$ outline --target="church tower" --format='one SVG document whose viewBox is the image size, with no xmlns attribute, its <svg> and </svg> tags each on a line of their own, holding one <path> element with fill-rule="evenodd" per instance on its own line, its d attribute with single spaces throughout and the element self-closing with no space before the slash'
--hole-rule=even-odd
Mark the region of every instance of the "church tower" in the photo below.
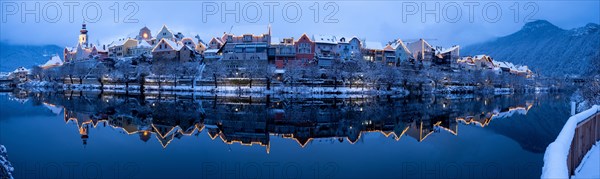
<svg viewBox="0 0 600 179">
<path fill-rule="evenodd" d="M 86 28 L 86 24 L 84 24 L 86 23 L 82 24 L 82 29 L 80 31 L 79 39 L 79 43 L 82 47 L 87 48 L 88 46 L 88 37 L 87 32 L 88 32 Z"/>
</svg>

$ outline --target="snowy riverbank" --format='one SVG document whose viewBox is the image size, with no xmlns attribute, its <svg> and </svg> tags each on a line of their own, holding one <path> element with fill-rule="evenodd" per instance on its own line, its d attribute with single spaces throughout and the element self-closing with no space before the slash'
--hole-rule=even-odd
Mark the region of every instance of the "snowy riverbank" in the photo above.
<svg viewBox="0 0 600 179">
<path fill-rule="evenodd" d="M 266 86 L 219 86 L 216 88 L 213 86 L 194 86 L 194 87 L 186 85 L 174 86 L 169 86 L 165 85 L 161 86 L 153 85 L 144 85 L 144 93 L 172 92 L 183 93 L 206 93 L 223 95 L 232 94 L 261 94 L 266 95 L 271 94 L 294 95 L 326 95 L 330 94 L 341 95 L 398 95 L 403 96 L 409 94 L 409 91 L 398 87 L 393 87 L 389 90 L 385 89 L 381 89 L 357 87 L 349 87 L 345 86 L 333 87 L 318 87 L 298 86 L 291 87 L 278 84 L 279 85 L 272 85 L 268 90 Z M 84 91 L 94 91 L 139 93 L 141 88 L 138 84 L 127 85 L 108 85 L 86 84 L 66 84 L 32 81 L 21 85 L 19 87 L 36 91 L 44 91 L 50 89 Z"/>
<path fill-rule="evenodd" d="M 6 148 L 2 145 L 0 145 L 0 177 L 4 179 L 5 178 L 13 179 L 12 174 L 12 173 L 14 170 L 14 169 L 9 161 L 8 162 L 7 156 L 7 152 Z"/>
</svg>

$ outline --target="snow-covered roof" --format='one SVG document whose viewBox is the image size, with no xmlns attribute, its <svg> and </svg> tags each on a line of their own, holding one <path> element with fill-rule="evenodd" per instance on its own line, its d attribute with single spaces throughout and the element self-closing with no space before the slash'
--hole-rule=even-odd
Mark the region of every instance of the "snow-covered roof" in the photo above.
<svg viewBox="0 0 600 179">
<path fill-rule="evenodd" d="M 394 46 L 390 45 L 392 44 L 387 44 L 389 45 L 386 45 L 383 49 L 387 51 L 394 51 L 395 50 Z"/>
<path fill-rule="evenodd" d="M 58 55 L 54 55 L 53 57 L 44 64 L 39 67 L 46 68 L 54 66 L 60 66 L 64 63 L 63 62 Z"/>
<path fill-rule="evenodd" d="M 482 54 L 480 55 L 476 55 L 472 58 L 478 59 L 481 59 L 487 56 L 488 55 Z"/>
<path fill-rule="evenodd" d="M 381 42 L 368 41 L 366 42 L 365 43 L 365 48 L 368 49 L 380 50 L 384 48 Z"/>
<path fill-rule="evenodd" d="M 163 39 L 165 42 L 175 50 L 177 51 L 181 50 L 181 48 L 185 45 L 182 45 L 174 41 L 170 40 Z"/>
<path fill-rule="evenodd" d="M 450 48 L 444 49 L 439 53 L 443 53 L 441 54 L 446 53 L 453 51 L 458 50 L 459 50 L 460 46 L 457 45 Z"/>
<path fill-rule="evenodd" d="M 12 72 L 14 73 L 25 72 L 29 73 L 30 70 L 25 68 L 26 67 L 19 67 Z"/>
<path fill-rule="evenodd" d="M 214 37 L 210 40 L 213 41 L 213 40 L 220 44 L 224 44 L 223 43 L 221 39 L 217 37 Z"/>
<path fill-rule="evenodd" d="M 59 113 L 60 115 L 63 109 L 63 107 L 58 106 L 51 104 L 47 103 L 43 103 L 43 105 L 47 108 L 53 113 L 58 115 Z"/>
<path fill-rule="evenodd" d="M 203 52 L 205 53 L 216 53 L 220 50 L 218 49 L 207 49 L 207 50 Z"/>
<path fill-rule="evenodd" d="M 173 50 L 178 51 L 182 49 L 184 47 L 188 47 L 184 45 L 174 41 L 167 39 L 164 38 L 156 44 L 152 50 L 153 52 L 156 51 L 163 51 L 165 50 L 161 49 L 156 50 L 158 49 L 156 48 L 160 46 L 157 44 L 163 43 L 163 41 L 170 46 Z"/>
<path fill-rule="evenodd" d="M 316 43 L 322 43 L 333 44 L 337 44 L 337 38 L 335 36 L 331 35 L 316 35 L 313 37 L 313 41 Z"/>
<path fill-rule="evenodd" d="M 152 45 L 151 45 L 144 40 L 140 40 L 138 43 L 137 47 L 140 48 L 152 48 Z"/>
</svg>

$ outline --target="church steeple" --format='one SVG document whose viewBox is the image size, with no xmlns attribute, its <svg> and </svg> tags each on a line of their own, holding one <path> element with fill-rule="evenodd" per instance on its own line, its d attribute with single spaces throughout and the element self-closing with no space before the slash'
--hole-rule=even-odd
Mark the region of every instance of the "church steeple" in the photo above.
<svg viewBox="0 0 600 179">
<path fill-rule="evenodd" d="M 80 31 L 79 40 L 79 44 L 84 47 L 88 47 L 88 37 L 87 32 L 88 32 L 86 28 L 86 24 L 84 22 L 82 25 L 82 29 Z"/>
</svg>

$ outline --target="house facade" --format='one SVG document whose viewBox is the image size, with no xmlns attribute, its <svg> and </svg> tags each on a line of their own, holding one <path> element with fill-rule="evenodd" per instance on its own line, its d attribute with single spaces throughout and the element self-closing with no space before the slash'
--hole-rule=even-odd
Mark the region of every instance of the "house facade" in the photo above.
<svg viewBox="0 0 600 179">
<path fill-rule="evenodd" d="M 125 39 L 122 39 L 116 42 L 113 42 L 110 46 L 109 44 L 108 53 L 109 58 L 118 58 L 129 57 L 133 55 L 133 53 L 132 49 L 137 47 L 138 45 L 138 40 L 137 40 L 129 38 Z"/>
<path fill-rule="evenodd" d="M 337 57 L 338 41 L 336 37 L 332 35 L 317 35 L 313 37 L 313 40 L 315 44 L 315 56 L 317 60 L 318 65 L 321 67 L 331 67 L 334 61 Z"/>
<path fill-rule="evenodd" d="M 284 38 L 283 40 L 278 43 L 273 44 L 272 43 L 270 48 L 269 49 L 269 56 L 273 57 L 275 67 L 278 69 L 283 69 L 288 63 L 297 61 L 296 60 L 296 47 L 294 44 L 294 39 L 292 38 Z"/>
<path fill-rule="evenodd" d="M 294 44 L 294 45 L 296 49 L 296 53 L 295 58 L 301 62 L 306 64 L 311 63 L 315 60 L 315 43 L 305 34 L 303 34 Z"/>
<path fill-rule="evenodd" d="M 404 42 L 400 39 L 398 39 L 392 46 L 394 47 L 395 55 L 397 63 L 400 64 L 406 63 L 414 60 L 414 58 Z"/>
<path fill-rule="evenodd" d="M 230 74 L 236 74 L 240 76 L 247 75 L 260 68 L 266 67 L 268 64 L 268 50 L 271 40 L 270 29 L 269 27 L 268 33 L 258 35 L 250 34 L 237 35 L 224 33 L 221 39 L 224 43 L 221 48 L 222 56 L 222 60 Z"/>
<path fill-rule="evenodd" d="M 187 46 L 180 43 L 162 38 L 152 50 L 152 56 L 154 61 L 160 61 L 177 62 L 181 63 L 186 62 L 192 62 L 196 60 L 197 53 L 191 48 Z"/>
</svg>

